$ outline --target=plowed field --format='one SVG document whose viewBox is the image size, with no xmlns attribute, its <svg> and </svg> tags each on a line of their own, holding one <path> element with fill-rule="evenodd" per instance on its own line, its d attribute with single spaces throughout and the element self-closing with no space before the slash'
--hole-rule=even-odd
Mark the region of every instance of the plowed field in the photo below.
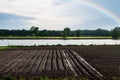
<svg viewBox="0 0 120 80">
<path fill-rule="evenodd" d="M 55 46 L 57 47 L 35 47 L 20 49 L 16 49 L 6 50 L 0 51 L 0 75 L 11 74 L 19 76 L 23 75 L 24 76 L 46 76 L 46 75 L 50 77 L 61 77 L 72 76 L 81 77 L 96 78 L 100 78 L 114 76 L 119 76 L 120 57 L 120 47 L 118 46 L 86 46 L 74 47 L 76 46 L 70 47 L 72 46 L 66 47 L 59 47 Z M 110 73 L 111 72 L 113 73 Z"/>
</svg>

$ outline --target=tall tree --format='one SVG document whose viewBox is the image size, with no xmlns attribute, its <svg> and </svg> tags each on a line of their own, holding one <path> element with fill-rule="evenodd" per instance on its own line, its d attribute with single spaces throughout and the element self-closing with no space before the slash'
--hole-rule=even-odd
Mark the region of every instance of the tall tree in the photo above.
<svg viewBox="0 0 120 80">
<path fill-rule="evenodd" d="M 64 28 L 63 34 L 63 38 L 66 39 L 67 36 L 69 36 L 71 30 L 69 29 L 71 28 Z"/>
<path fill-rule="evenodd" d="M 114 39 L 118 39 L 120 36 L 120 27 L 115 27 L 112 31 L 112 38 Z"/>
<path fill-rule="evenodd" d="M 33 25 L 30 29 L 30 30 L 32 34 L 32 36 L 37 36 L 39 31 L 39 28 L 34 26 Z"/>
</svg>

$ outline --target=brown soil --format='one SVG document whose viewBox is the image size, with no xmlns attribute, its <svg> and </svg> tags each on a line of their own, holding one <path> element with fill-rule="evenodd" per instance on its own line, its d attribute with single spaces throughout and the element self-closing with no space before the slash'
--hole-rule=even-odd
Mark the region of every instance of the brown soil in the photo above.
<svg viewBox="0 0 120 80">
<path fill-rule="evenodd" d="M 21 49 L 12 49 L 8 50 L 0 51 L 0 75 L 8 74 L 9 73 L 19 75 L 29 76 L 32 75 L 36 76 L 43 75 L 43 76 L 47 75 L 51 77 L 65 77 L 66 75 L 66 69 L 67 71 L 67 76 L 75 76 L 93 78 L 99 78 L 99 74 L 98 74 L 89 67 L 79 59 L 79 56 L 82 57 L 99 72 L 105 76 L 106 77 L 120 77 L 120 46 L 54 46 L 50 47 L 29 47 Z M 76 52 L 77 54 L 77 55 L 73 53 Z M 67 61 L 68 59 L 68 63 Z M 70 61 L 70 65 L 69 63 Z M 70 67 L 71 66 L 73 67 Z"/>
</svg>

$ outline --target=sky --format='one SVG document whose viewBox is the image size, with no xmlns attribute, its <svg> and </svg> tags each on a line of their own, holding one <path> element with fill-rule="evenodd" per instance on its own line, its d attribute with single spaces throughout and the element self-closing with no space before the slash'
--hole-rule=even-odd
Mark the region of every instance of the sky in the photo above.
<svg viewBox="0 0 120 80">
<path fill-rule="evenodd" d="M 46 29 L 49 30 L 62 30 L 66 27 L 68 27 L 73 30 L 80 29 L 80 30 L 89 29 L 91 30 L 98 29 L 98 28 L 110 30 L 117 26 L 120 26 L 120 4 L 119 6 L 120 0 L 0 0 L 0 29 L 30 29 L 31 26 L 34 26 L 39 27 L 40 30 Z"/>
</svg>

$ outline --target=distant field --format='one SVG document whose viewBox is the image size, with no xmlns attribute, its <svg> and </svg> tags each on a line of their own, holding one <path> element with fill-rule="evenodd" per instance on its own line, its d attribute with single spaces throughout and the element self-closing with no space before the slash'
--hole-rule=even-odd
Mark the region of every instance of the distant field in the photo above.
<svg viewBox="0 0 120 80">
<path fill-rule="evenodd" d="M 48 37 L 34 36 L 0 36 L 0 39 L 63 39 L 63 37 Z M 89 36 L 83 36 L 81 37 L 67 37 L 67 39 L 112 39 L 112 37 L 108 36 L 93 36 L 95 37 Z"/>
</svg>

